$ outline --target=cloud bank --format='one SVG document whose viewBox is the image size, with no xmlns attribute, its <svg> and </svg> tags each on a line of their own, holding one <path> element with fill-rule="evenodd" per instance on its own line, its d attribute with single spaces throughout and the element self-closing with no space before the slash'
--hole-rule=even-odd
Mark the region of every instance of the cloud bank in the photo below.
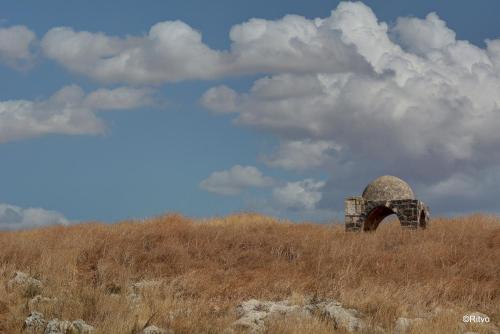
<svg viewBox="0 0 500 334">
<path fill-rule="evenodd" d="M 41 53 L 70 71 L 104 83 L 132 84 L 138 86 L 192 80 L 209 80 L 249 74 L 263 74 L 247 91 L 238 91 L 225 85 L 210 88 L 200 99 L 202 105 L 216 114 L 230 115 L 237 124 L 273 134 L 279 141 L 279 147 L 261 154 L 260 160 L 271 167 L 306 173 L 314 168 L 330 175 L 325 181 L 302 180 L 274 186 L 256 167 L 238 165 L 228 170 L 215 172 L 199 185 L 204 189 L 221 195 L 235 195 L 250 187 L 272 187 L 270 197 L 284 208 L 310 210 L 342 206 L 343 197 L 380 174 L 394 174 L 409 180 L 419 193 L 430 198 L 436 207 L 445 208 L 453 204 L 463 209 L 494 208 L 488 199 L 499 195 L 497 190 L 488 185 L 500 178 L 500 172 L 496 166 L 500 163 L 500 58 L 500 39 L 487 40 L 483 48 L 460 39 L 435 12 L 423 18 L 401 17 L 392 26 L 380 21 L 369 7 L 360 2 L 342 2 L 328 17 L 311 19 L 291 14 L 276 20 L 252 19 L 232 27 L 229 33 L 230 45 L 227 50 L 215 50 L 205 43 L 200 32 L 181 21 L 158 22 L 144 35 L 120 37 L 99 32 L 77 31 L 70 27 L 57 27 L 48 31 L 40 42 Z M 105 126 L 97 115 L 98 111 L 135 108 L 150 102 L 150 91 L 137 88 L 102 89 L 86 94 L 76 87 L 69 86 L 43 101 L 0 101 L 0 142 L 52 133 L 79 134 L 103 133 Z M 33 61 L 31 49 L 37 38 L 27 27 L 0 28 L 0 62 L 14 67 Z M 480 192 L 475 184 L 484 185 L 485 192 Z"/>
<path fill-rule="evenodd" d="M 55 211 L 47 210 L 40 208 L 22 208 L 17 206 L 0 203 L 0 230 L 13 230 L 24 229 L 49 225 L 68 225 L 69 221 L 60 213 Z"/>
<path fill-rule="evenodd" d="M 424 18 L 399 18 L 393 27 L 379 21 L 370 8 L 359 2 L 343 2 L 327 18 L 297 21 L 296 29 L 314 25 L 316 30 L 335 38 L 337 49 L 355 50 L 356 57 L 352 58 L 348 66 L 334 57 L 328 59 L 335 64 L 318 61 L 315 67 L 303 67 L 303 72 L 281 69 L 256 81 L 248 92 L 238 92 L 226 86 L 217 86 L 207 91 L 200 100 L 205 107 L 216 112 L 232 112 L 236 123 L 274 134 L 280 139 L 281 145 L 273 157 L 265 159 L 271 165 L 282 168 L 303 170 L 312 167 L 320 167 L 332 174 L 325 187 L 320 206 L 342 206 L 342 199 L 360 178 L 367 182 L 378 174 L 396 174 L 409 180 L 423 195 L 432 189 L 437 206 L 445 206 L 446 198 L 454 195 L 474 178 L 480 184 L 484 175 L 490 175 L 500 161 L 500 154 L 496 148 L 500 145 L 500 40 L 489 40 L 484 49 L 465 41 L 456 39 L 456 35 L 435 12 Z M 470 208 L 469 203 L 465 200 L 458 204 Z M 269 26 L 283 22 L 271 21 Z M 484 198 L 492 194 L 477 194 Z M 334 68 L 335 72 L 323 69 Z"/>
<path fill-rule="evenodd" d="M 102 120 L 97 116 L 97 111 L 112 110 L 123 110 L 137 108 L 152 103 L 152 90 L 122 87 L 113 89 L 99 89 L 86 95 L 80 87 L 74 85 L 63 87 L 48 99 L 31 101 L 27 100 L 16 100 L 0 101 L 0 143 L 16 140 L 30 138 L 49 134 L 88 135 L 104 133 L 106 127 Z"/>
<path fill-rule="evenodd" d="M 316 71 L 337 72 L 347 69 L 356 70 L 368 70 L 369 66 L 356 52 L 354 46 L 345 44 L 338 32 L 331 32 L 318 22 L 308 20 L 301 16 L 289 15 L 278 21 L 256 19 L 234 26 L 230 32 L 231 45 L 230 50 L 214 50 L 202 42 L 202 34 L 182 21 L 166 21 L 155 24 L 145 36 L 129 36 L 124 38 L 85 31 L 76 31 L 69 27 L 56 27 L 47 32 L 41 42 L 43 53 L 69 70 L 103 82 L 114 82 L 140 84 L 150 84 L 188 80 L 201 80 L 218 78 L 233 75 L 256 73 L 292 72 L 297 73 Z"/>
<path fill-rule="evenodd" d="M 6 28 L 0 28 L 0 63 L 16 69 L 22 69 L 30 67 L 34 60 L 33 48 L 36 41 L 36 37 L 33 31 L 24 26 L 19 25 L 17 26 L 13 26 Z"/>
<path fill-rule="evenodd" d="M 256 167 L 236 165 L 227 170 L 219 171 L 213 173 L 206 179 L 200 183 L 200 187 L 205 190 L 220 195 L 237 195 L 247 188 L 259 188 L 271 186 L 273 182 L 272 178 L 263 175 Z"/>
</svg>

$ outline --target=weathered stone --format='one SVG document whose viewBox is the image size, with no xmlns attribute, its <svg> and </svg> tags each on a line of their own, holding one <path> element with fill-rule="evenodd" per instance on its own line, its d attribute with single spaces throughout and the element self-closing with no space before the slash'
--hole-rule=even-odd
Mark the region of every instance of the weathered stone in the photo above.
<svg viewBox="0 0 500 334">
<path fill-rule="evenodd" d="M 7 287 L 8 289 L 12 289 L 16 287 L 17 286 L 27 287 L 28 286 L 33 286 L 39 288 L 43 287 L 42 286 L 42 282 L 39 280 L 35 278 L 31 277 L 27 274 L 23 272 L 17 271 L 13 276 L 7 283 Z"/>
<path fill-rule="evenodd" d="M 89 325 L 84 321 L 80 319 L 73 321 L 64 320 L 60 320 L 56 318 L 49 321 L 45 329 L 44 334 L 90 334 L 96 330 L 93 326 Z"/>
<path fill-rule="evenodd" d="M 375 230 L 383 219 L 392 214 L 396 214 L 400 221 L 402 227 L 410 229 L 424 228 L 428 225 L 429 219 L 429 211 L 426 205 L 422 202 L 416 199 L 413 192 L 408 184 L 399 178 L 392 176 L 383 176 L 376 179 L 367 186 L 364 191 L 362 197 L 350 197 L 345 200 L 345 225 L 346 231 L 359 231 L 363 230 L 368 231 Z"/>
<path fill-rule="evenodd" d="M 76 333 L 81 334 L 88 334 L 92 333 L 95 329 L 94 327 L 88 324 L 84 321 L 81 319 L 77 319 L 72 322 L 73 326 L 76 330 Z"/>
<path fill-rule="evenodd" d="M 329 315 L 334 322 L 336 328 L 342 328 L 350 332 L 363 331 L 366 327 L 365 323 L 359 317 L 359 312 L 353 309 L 346 309 L 341 306 L 335 302 L 326 304 L 324 308 L 324 312 Z"/>
<path fill-rule="evenodd" d="M 76 330 L 71 322 L 66 320 L 53 319 L 48 322 L 46 329 L 45 327 L 45 329 L 44 334 L 69 334 L 76 333 Z"/>
<path fill-rule="evenodd" d="M 23 326 L 23 331 L 26 333 L 38 333 L 42 332 L 45 328 L 47 324 L 47 322 L 44 318 L 42 313 L 36 312 L 31 312 L 29 316 L 25 319 Z"/>
<path fill-rule="evenodd" d="M 233 323 L 233 327 L 241 330 L 245 330 L 251 333 L 260 333 L 266 330 L 265 322 L 272 317 L 293 315 L 307 318 L 318 314 L 331 319 L 334 324 L 335 328 L 341 328 L 349 332 L 361 331 L 366 328 L 364 321 L 359 318 L 359 312 L 353 309 L 346 309 L 342 307 L 340 303 L 332 300 L 317 302 L 309 301 L 312 303 L 302 306 L 291 304 L 288 300 L 275 302 L 269 301 L 261 301 L 253 299 L 244 302 L 237 307 L 236 312 L 239 319 Z"/>
<path fill-rule="evenodd" d="M 408 184 L 402 180 L 396 177 L 392 176 L 381 176 L 370 183 L 364 190 L 362 196 L 364 200 L 371 201 L 385 201 L 402 200 L 415 199 L 414 193 Z"/>
<path fill-rule="evenodd" d="M 237 321 L 233 323 L 233 326 L 238 328 L 245 329 L 253 333 L 257 333 L 261 332 L 265 329 L 264 322 L 267 317 L 275 315 L 285 315 L 293 313 L 297 313 L 301 311 L 300 307 L 296 305 L 292 305 L 287 301 L 272 302 L 270 301 L 261 301 L 253 299 L 244 302 L 236 307 L 236 314 L 240 317 Z"/>
</svg>

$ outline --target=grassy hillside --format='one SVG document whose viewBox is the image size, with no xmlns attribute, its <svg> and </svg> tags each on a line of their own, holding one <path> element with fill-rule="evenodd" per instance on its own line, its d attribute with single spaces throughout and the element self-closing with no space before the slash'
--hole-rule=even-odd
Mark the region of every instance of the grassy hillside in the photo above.
<svg viewBox="0 0 500 334">
<path fill-rule="evenodd" d="M 140 222 L 129 221 L 114 225 L 90 224 L 0 233 L 0 333 L 18 333 L 31 307 L 30 299 L 38 294 L 57 299 L 37 307 L 47 318 L 82 319 L 96 327 L 98 333 L 134 333 L 148 322 L 181 333 L 220 333 L 236 319 L 234 309 L 240 302 L 250 299 L 279 300 L 290 298 L 299 302 L 306 297 L 333 298 L 362 312 L 368 321 L 391 331 L 398 316 L 416 317 L 435 312 L 438 307 L 448 311 L 424 324 L 415 332 L 438 333 L 454 333 L 465 312 L 480 311 L 489 315 L 494 323 L 500 320 L 500 218 L 482 215 L 433 220 L 426 231 L 402 231 L 396 223 L 385 224 L 374 233 L 345 233 L 341 225 L 297 224 L 253 214 L 243 214 L 221 218 L 196 221 L 177 215 L 169 215 Z M 331 324 L 320 320 L 296 321 L 290 320 L 269 324 L 269 333 L 332 333 Z M 7 282 L 16 271 L 23 271 L 43 282 L 43 287 L 8 288 Z M 151 280 L 158 283 L 148 285 L 140 291 L 142 298 L 134 301 L 132 283 Z"/>
</svg>

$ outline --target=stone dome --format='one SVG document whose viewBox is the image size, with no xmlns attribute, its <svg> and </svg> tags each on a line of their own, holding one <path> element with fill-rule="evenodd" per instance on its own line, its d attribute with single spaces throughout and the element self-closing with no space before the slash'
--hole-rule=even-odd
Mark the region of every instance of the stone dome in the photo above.
<svg viewBox="0 0 500 334">
<path fill-rule="evenodd" d="M 398 200 L 407 199 L 415 199 L 415 196 L 410 186 L 404 181 L 397 177 L 393 176 L 386 176 L 388 175 L 379 177 L 370 183 L 364 190 L 362 196 L 365 200 L 374 201 Z"/>
</svg>

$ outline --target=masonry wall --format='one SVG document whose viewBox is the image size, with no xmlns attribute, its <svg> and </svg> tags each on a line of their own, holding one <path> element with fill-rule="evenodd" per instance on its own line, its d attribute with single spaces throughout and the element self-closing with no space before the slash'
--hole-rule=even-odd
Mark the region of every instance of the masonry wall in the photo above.
<svg viewBox="0 0 500 334">
<path fill-rule="evenodd" d="M 402 200 L 380 201 L 366 201 L 361 197 L 351 197 L 346 199 L 345 204 L 345 225 L 346 231 L 361 231 L 372 210 L 378 207 L 385 207 L 391 210 L 392 212 L 388 211 L 386 215 L 380 219 L 393 213 L 397 215 L 402 227 L 412 229 L 425 228 L 429 220 L 429 212 L 424 203 L 418 200 Z M 421 222 L 421 215 L 423 211 L 424 218 Z"/>
</svg>

